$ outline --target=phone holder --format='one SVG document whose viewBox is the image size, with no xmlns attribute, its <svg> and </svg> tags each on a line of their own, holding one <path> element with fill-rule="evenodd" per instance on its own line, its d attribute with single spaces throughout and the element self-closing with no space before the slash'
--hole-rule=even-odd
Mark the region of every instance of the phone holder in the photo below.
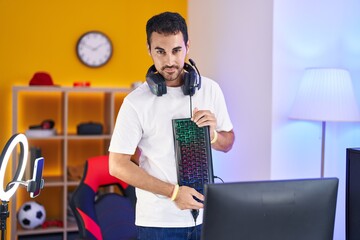
<svg viewBox="0 0 360 240">
<path fill-rule="evenodd" d="M 27 188 L 28 193 L 29 192 L 33 192 L 37 191 L 37 185 L 36 187 L 37 182 L 34 180 L 29 180 L 24 184 Z M 44 179 L 41 179 L 40 188 L 41 189 L 43 188 L 44 184 Z"/>
</svg>

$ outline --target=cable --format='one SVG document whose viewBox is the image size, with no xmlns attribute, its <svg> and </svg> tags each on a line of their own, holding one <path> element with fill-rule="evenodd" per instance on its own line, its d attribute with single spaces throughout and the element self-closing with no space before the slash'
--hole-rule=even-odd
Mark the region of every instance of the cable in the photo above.
<svg viewBox="0 0 360 240">
<path fill-rule="evenodd" d="M 217 178 L 218 179 L 223 183 L 224 183 L 223 179 L 217 176 L 212 177 L 215 179 Z"/>
<path fill-rule="evenodd" d="M 198 75 L 197 82 L 197 83 L 193 86 L 199 90 L 201 87 L 201 75 L 197 67 L 196 66 L 195 62 L 191 59 L 189 59 L 190 64 L 194 67 Z M 195 235 L 196 233 L 195 239 L 197 239 L 197 236 L 196 221 L 199 214 L 199 210 L 197 209 L 193 209 L 192 208 L 191 213 L 193 217 L 195 226 L 194 227 Z M 190 89 L 190 95 L 189 93 L 190 101 L 190 116 L 192 119 L 192 93 L 193 89 Z"/>
<path fill-rule="evenodd" d="M 190 118 L 192 118 L 192 99 L 191 95 L 189 95 L 190 97 Z"/>
<path fill-rule="evenodd" d="M 192 209 L 191 212 L 192 215 L 194 220 L 194 229 L 190 235 L 187 237 L 191 237 L 194 232 L 195 232 L 195 238 L 196 240 L 198 239 L 197 232 L 197 228 L 196 221 L 199 214 L 199 210 L 197 209 Z"/>
</svg>

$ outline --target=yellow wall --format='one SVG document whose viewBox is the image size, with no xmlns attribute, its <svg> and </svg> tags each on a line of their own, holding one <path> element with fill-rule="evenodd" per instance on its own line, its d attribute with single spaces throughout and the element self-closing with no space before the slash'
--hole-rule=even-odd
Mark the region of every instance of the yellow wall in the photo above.
<svg viewBox="0 0 360 240">
<path fill-rule="evenodd" d="M 176 11 L 187 18 L 187 0 L 172 1 L 166 0 L 140 0 L 136 1 L 108 0 L 97 1 L 93 0 L 81 1 L 66 0 L 62 1 L 35 0 L 31 1 L 25 0 L 0 0 L 0 93 L 1 97 L 0 106 L 2 116 L 0 120 L 0 146 L 3 146 L 11 135 L 11 86 L 16 85 L 26 85 L 36 71 L 46 71 L 50 73 L 55 83 L 64 86 L 72 86 L 73 81 L 91 81 L 92 86 L 130 86 L 133 81 L 143 80 L 149 66 L 152 62 L 146 50 L 146 42 L 145 25 L 148 18 L 163 11 Z M 75 45 L 80 35 L 89 30 L 99 30 L 104 32 L 111 38 L 114 49 L 112 58 L 106 66 L 96 69 L 89 68 L 81 64 L 77 58 L 75 51 Z"/>
<path fill-rule="evenodd" d="M 151 59 L 147 53 L 145 28 L 146 22 L 152 15 L 165 11 L 175 11 L 187 18 L 187 0 L 141 0 L 135 1 L 113 0 L 74 0 L 53 1 L 45 0 L 0 0 L 0 94 L 1 98 L 0 105 L 1 112 L 0 123 L 0 145 L 1 149 L 12 135 L 11 96 L 11 89 L 13 85 L 28 85 L 29 81 L 36 71 L 46 71 L 50 73 L 55 83 L 64 86 L 72 86 L 74 81 L 90 81 L 92 86 L 129 87 L 133 81 L 143 81 L 148 68 L 152 63 Z M 95 69 L 89 68 L 80 63 L 76 56 L 75 47 L 78 38 L 85 32 L 90 30 L 98 30 L 107 34 L 112 41 L 114 50 L 110 62 L 103 67 Z M 10 228 L 7 235 L 9 239 Z"/>
</svg>

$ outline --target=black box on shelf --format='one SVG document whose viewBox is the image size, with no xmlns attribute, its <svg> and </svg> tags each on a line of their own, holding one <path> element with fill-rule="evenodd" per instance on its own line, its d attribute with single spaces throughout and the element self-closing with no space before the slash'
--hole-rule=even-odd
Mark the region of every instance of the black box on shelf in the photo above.
<svg viewBox="0 0 360 240">
<path fill-rule="evenodd" d="M 86 122 L 88 123 L 81 123 L 77 125 L 77 134 L 80 135 L 99 135 L 103 133 L 103 128 L 102 124 L 98 123 L 90 122 Z"/>
</svg>

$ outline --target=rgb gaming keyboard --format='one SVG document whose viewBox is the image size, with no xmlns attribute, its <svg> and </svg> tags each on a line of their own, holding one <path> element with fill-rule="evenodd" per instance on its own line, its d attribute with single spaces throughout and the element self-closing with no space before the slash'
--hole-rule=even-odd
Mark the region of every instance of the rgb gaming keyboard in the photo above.
<svg viewBox="0 0 360 240">
<path fill-rule="evenodd" d="M 189 118 L 185 118 L 183 119 L 173 119 L 172 124 L 174 137 L 175 153 L 177 164 L 178 185 L 182 186 L 185 185 L 195 189 L 202 194 L 204 193 L 204 185 L 208 183 L 213 183 L 213 171 L 209 127 L 199 127 Z"/>
</svg>

